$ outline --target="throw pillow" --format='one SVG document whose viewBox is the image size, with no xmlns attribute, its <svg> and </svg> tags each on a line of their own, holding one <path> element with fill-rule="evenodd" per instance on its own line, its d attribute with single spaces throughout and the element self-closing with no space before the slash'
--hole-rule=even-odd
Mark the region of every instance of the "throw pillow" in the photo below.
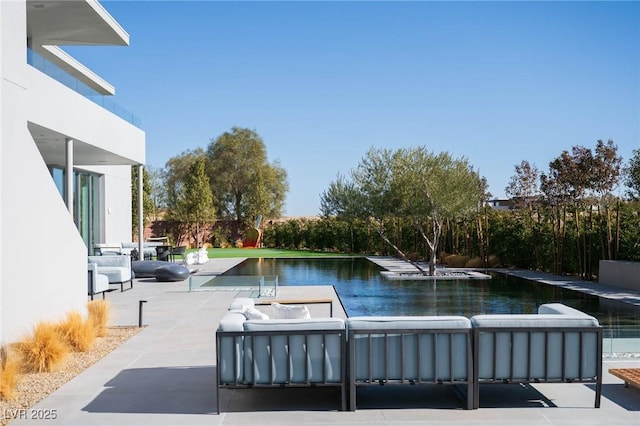
<svg viewBox="0 0 640 426">
<path fill-rule="evenodd" d="M 273 309 L 274 314 L 274 318 L 279 319 L 309 319 L 310 315 L 309 311 L 306 305 L 284 305 L 279 303 L 273 302 L 271 305 Z"/>
<path fill-rule="evenodd" d="M 250 307 L 254 307 L 255 303 L 253 299 L 244 297 L 236 297 L 238 298 L 234 298 L 229 307 L 228 310 L 239 310 L 241 311 L 245 306 Z"/>
<path fill-rule="evenodd" d="M 243 307 L 242 312 L 248 321 L 249 320 L 268 320 L 269 316 L 264 313 L 253 307 L 250 307 L 247 306 Z"/>
</svg>

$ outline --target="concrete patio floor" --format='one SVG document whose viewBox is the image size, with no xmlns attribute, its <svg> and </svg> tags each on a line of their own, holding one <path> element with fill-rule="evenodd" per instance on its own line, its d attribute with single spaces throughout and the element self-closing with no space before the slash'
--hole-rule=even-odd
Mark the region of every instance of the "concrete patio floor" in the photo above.
<svg viewBox="0 0 640 426">
<path fill-rule="evenodd" d="M 139 300 L 146 300 L 143 306 L 143 329 L 128 341 L 33 407 L 26 415 L 42 410 L 56 410 L 56 420 L 16 419 L 10 425 L 42 424 L 53 425 L 256 425 L 327 425 L 404 425 L 408 424 L 433 425 L 582 425 L 640 425 L 640 388 L 625 388 L 621 380 L 608 374 L 608 368 L 640 368 L 640 360 L 605 359 L 602 407 L 594 410 L 594 385 L 562 384 L 526 386 L 514 385 L 482 385 L 480 391 L 480 409 L 467 411 L 451 389 L 444 385 L 414 386 L 372 386 L 358 390 L 358 410 L 354 412 L 338 412 L 339 398 L 337 391 L 329 388 L 303 389 L 282 388 L 278 389 L 221 390 L 221 415 L 216 415 L 215 329 L 237 291 L 212 291 L 188 292 L 188 282 L 160 283 L 152 279 L 140 279 L 135 282 L 133 289 L 125 292 L 114 291 L 106 294 L 114 309 L 113 325 L 138 325 Z M 278 297 L 288 299 L 337 297 L 331 286 L 318 287 L 280 287 Z M 232 267 L 244 259 L 211 259 L 203 268 L 202 274 L 216 275 Z M 312 316 L 327 315 L 322 305 L 313 305 Z M 334 316 L 345 316 L 339 302 L 334 304 Z"/>
</svg>

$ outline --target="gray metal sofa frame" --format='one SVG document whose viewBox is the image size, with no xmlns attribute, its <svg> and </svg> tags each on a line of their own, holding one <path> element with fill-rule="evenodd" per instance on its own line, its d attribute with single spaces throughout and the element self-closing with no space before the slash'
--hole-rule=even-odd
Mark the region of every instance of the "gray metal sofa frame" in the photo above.
<svg viewBox="0 0 640 426">
<path fill-rule="evenodd" d="M 351 411 L 356 411 L 356 387 L 375 384 L 440 384 L 465 385 L 467 389 L 466 409 L 472 409 L 473 395 L 473 387 L 472 332 L 469 319 L 462 317 L 361 317 L 347 319 L 347 333 L 349 368 L 348 372 L 350 397 L 349 402 Z"/>
<path fill-rule="evenodd" d="M 490 326 L 480 317 L 491 317 L 481 315 L 471 318 L 474 325 L 474 408 L 479 408 L 479 384 L 528 383 L 571 383 L 576 382 L 596 384 L 594 408 L 599 408 L 602 390 L 602 328 L 598 325 L 579 325 L 573 326 L 544 324 L 547 318 L 532 319 L 542 324 L 531 326 L 504 323 L 495 327 Z M 511 315 L 511 320 L 517 321 L 517 317 L 546 317 L 550 315 Z"/>
<path fill-rule="evenodd" d="M 340 388 L 341 398 L 341 410 L 346 411 L 346 329 L 313 329 L 303 330 L 293 328 L 289 330 L 216 331 L 217 410 L 220 414 L 220 388 L 322 387 L 327 386 Z M 327 346 L 338 343 L 340 356 L 336 359 L 330 355 L 336 350 Z M 250 321 L 267 324 L 268 321 Z M 231 367 L 227 366 L 230 362 L 234 363 Z"/>
</svg>

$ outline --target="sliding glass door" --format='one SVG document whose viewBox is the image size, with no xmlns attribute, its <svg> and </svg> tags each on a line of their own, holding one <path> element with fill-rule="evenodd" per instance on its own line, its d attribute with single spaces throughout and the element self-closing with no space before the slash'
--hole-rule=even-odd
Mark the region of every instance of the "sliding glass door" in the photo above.
<svg viewBox="0 0 640 426">
<path fill-rule="evenodd" d="M 99 241 L 100 218 L 99 199 L 100 175 L 90 173 L 83 171 L 74 171 L 73 186 L 74 216 L 74 220 L 79 232 L 87 247 L 89 254 L 92 254 L 92 248 L 94 244 Z M 51 167 L 50 170 L 55 183 L 64 200 L 64 169 L 56 167 Z"/>
<path fill-rule="evenodd" d="M 84 172 L 74 171 L 74 220 L 89 252 L 99 237 L 99 176 Z"/>
</svg>

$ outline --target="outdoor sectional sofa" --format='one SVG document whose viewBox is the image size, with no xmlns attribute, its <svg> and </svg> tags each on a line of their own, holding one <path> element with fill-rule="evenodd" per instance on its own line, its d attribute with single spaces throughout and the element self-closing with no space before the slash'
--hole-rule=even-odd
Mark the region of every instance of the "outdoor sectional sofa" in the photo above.
<svg viewBox="0 0 640 426">
<path fill-rule="evenodd" d="M 121 291 L 124 291 L 124 283 L 129 283 L 131 288 L 133 287 L 131 263 L 131 259 L 129 255 L 106 255 L 104 256 L 88 256 L 88 264 L 96 264 L 97 273 L 108 276 L 109 284 L 119 284 Z"/>
<path fill-rule="evenodd" d="M 567 383 L 580 382 L 596 384 L 594 408 L 599 408 L 600 404 L 602 384 L 602 329 L 597 319 L 580 311 L 559 303 L 540 305 L 537 314 L 489 315 L 477 315 L 471 318 L 474 335 L 474 409 L 479 407 L 479 384 L 512 383 Z"/>
<path fill-rule="evenodd" d="M 459 385 L 466 387 L 466 409 L 479 408 L 479 385 L 491 383 L 544 383 L 584 382 L 596 384 L 596 409 L 600 404 L 602 377 L 602 332 L 596 319 L 562 304 L 541 305 L 537 315 L 478 315 L 468 319 L 460 316 L 390 317 L 317 318 L 295 319 L 254 319 L 255 309 L 253 299 L 238 298 L 234 300 L 220 323 L 216 334 L 217 384 L 218 412 L 220 412 L 219 393 L 220 388 L 307 386 L 334 386 L 341 389 L 341 410 L 346 410 L 346 394 L 348 389 L 350 410 L 357 409 L 356 387 L 377 384 L 416 384 L 425 383 Z"/>
<path fill-rule="evenodd" d="M 467 409 L 471 409 L 473 402 L 471 324 L 468 318 L 460 316 L 407 316 L 403 317 L 355 317 L 346 319 L 348 346 L 350 397 L 350 410 L 356 411 L 356 387 L 375 384 L 422 384 L 426 383 L 463 385 L 467 387 Z"/>
<path fill-rule="evenodd" d="M 340 389 L 342 410 L 346 410 L 346 336 L 344 319 L 336 318 L 293 319 L 248 319 L 242 312 L 255 307 L 252 299 L 238 298 L 231 305 L 228 312 L 221 321 L 216 335 L 217 361 L 217 406 L 220 413 L 219 388 L 262 387 L 332 386 Z"/>
</svg>

